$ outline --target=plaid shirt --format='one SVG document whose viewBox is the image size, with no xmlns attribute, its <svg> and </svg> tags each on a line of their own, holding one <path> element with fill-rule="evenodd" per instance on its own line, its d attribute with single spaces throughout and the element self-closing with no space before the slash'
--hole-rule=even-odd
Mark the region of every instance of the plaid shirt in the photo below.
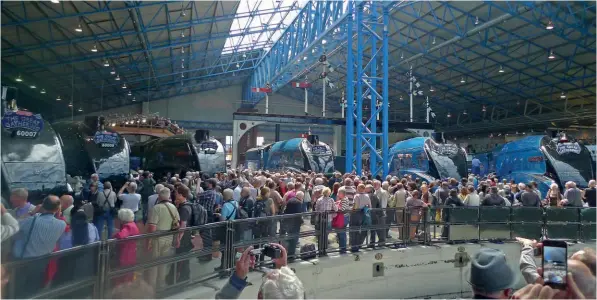
<svg viewBox="0 0 597 300">
<path fill-rule="evenodd" d="M 198 195 L 198 203 L 204 207 L 207 211 L 208 213 L 213 214 L 218 198 L 218 194 L 214 189 L 210 189 L 203 192 Z"/>
<path fill-rule="evenodd" d="M 319 212 L 330 211 L 337 211 L 337 205 L 336 207 L 335 202 L 332 198 L 328 197 L 322 197 L 316 202 L 316 206 L 315 211 Z"/>
</svg>

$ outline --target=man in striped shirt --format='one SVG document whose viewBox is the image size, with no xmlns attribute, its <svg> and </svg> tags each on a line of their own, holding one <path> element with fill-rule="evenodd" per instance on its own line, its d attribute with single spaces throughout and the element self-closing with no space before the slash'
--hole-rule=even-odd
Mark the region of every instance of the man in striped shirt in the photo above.
<svg viewBox="0 0 597 300">
<path fill-rule="evenodd" d="M 351 208 L 354 204 L 354 197 L 356 193 L 356 191 L 354 187 L 354 183 L 352 179 L 348 178 L 347 177 L 344 181 L 344 184 L 346 196 L 348 199 L 348 203 L 350 206 Z"/>
</svg>

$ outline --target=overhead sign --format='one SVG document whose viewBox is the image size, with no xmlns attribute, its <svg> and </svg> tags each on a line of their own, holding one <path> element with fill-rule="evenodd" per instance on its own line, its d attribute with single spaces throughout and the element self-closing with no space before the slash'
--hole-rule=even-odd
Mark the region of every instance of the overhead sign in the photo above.
<svg viewBox="0 0 597 300">
<path fill-rule="evenodd" d="M 96 131 L 96 132 L 93 139 L 96 145 L 97 145 L 102 148 L 114 148 L 118 145 L 119 141 L 119 137 L 118 133 L 113 132 L 101 131 Z"/>
<path fill-rule="evenodd" d="M 581 146 L 576 142 L 567 142 L 565 143 L 558 143 L 556 147 L 556 150 L 559 155 L 571 153 L 580 154 L 581 150 Z"/>
<path fill-rule="evenodd" d="M 314 154 L 326 154 L 328 151 L 327 147 L 322 145 L 313 145 L 311 148 L 311 152 Z"/>
<path fill-rule="evenodd" d="M 2 128 L 7 131 L 11 132 L 13 137 L 26 138 L 36 138 L 43 129 L 43 120 L 40 114 L 34 114 L 30 112 L 26 111 L 6 111 L 2 119 Z"/>
</svg>

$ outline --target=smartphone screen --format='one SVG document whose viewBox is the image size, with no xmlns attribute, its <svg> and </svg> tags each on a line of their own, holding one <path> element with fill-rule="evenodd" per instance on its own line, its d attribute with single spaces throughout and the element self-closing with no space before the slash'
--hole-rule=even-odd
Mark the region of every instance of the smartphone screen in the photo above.
<svg viewBox="0 0 597 300">
<path fill-rule="evenodd" d="M 567 245 L 565 242 L 555 241 L 543 241 L 543 276 L 545 284 L 555 287 L 566 287 L 567 263 Z"/>
</svg>

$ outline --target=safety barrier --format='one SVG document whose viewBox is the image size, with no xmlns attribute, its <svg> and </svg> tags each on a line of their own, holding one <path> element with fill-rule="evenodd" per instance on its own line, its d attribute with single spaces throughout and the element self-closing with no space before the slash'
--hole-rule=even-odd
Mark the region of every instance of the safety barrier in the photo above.
<svg viewBox="0 0 597 300">
<path fill-rule="evenodd" d="M 463 207 L 405 208 L 371 209 L 368 214 L 357 211 L 294 214 L 214 223 L 180 230 L 141 235 L 119 240 L 110 240 L 57 252 L 38 258 L 13 261 L 3 264 L 11 278 L 4 292 L 4 298 L 111 298 L 111 291 L 119 284 L 141 278 L 156 290 L 155 297 L 165 297 L 180 292 L 182 288 L 228 275 L 233 270 L 235 259 L 241 250 L 249 246 L 259 247 L 267 243 L 282 243 L 288 250 L 289 261 L 302 258 L 312 258 L 334 252 L 355 251 L 362 247 L 401 247 L 414 244 L 430 244 L 440 242 L 511 240 L 518 236 L 533 238 L 544 236 L 554 239 L 589 241 L 595 240 L 596 208 Z M 48 276 L 47 265 L 56 265 L 54 277 Z M 260 257 L 258 265 L 269 264 L 270 258 Z M 44 286 L 35 284 L 44 281 Z"/>
</svg>

